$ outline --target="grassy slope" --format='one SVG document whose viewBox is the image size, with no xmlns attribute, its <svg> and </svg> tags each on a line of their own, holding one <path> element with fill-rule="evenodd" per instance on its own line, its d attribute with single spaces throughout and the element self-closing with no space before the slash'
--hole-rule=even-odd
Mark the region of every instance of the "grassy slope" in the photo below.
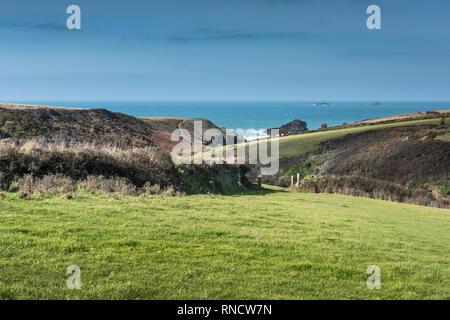
<svg viewBox="0 0 450 320">
<path fill-rule="evenodd" d="M 356 123 L 361 124 L 379 123 L 381 121 L 399 121 L 403 120 L 403 121 L 423 118 L 425 117 L 434 118 L 442 116 L 448 116 L 449 113 L 450 115 L 450 109 L 445 109 L 441 110 L 437 110 L 424 112 L 419 112 L 403 114 L 369 119 L 356 122 Z"/>
<path fill-rule="evenodd" d="M 364 131 L 377 130 L 394 127 L 409 125 L 440 124 L 441 118 L 436 119 L 416 120 L 374 125 L 368 125 L 357 127 L 342 129 L 334 129 L 323 131 L 293 135 L 278 138 L 279 142 L 280 158 L 296 157 L 318 149 L 320 143 L 326 141 L 341 137 L 348 134 L 364 132 Z M 246 143 L 246 147 L 248 148 L 249 144 L 255 144 L 258 142 L 256 141 Z M 202 157 L 209 158 L 209 152 L 205 152 Z M 450 123 L 450 119 L 446 119 L 446 124 Z M 236 148 L 236 146 L 224 147 L 227 148 Z"/>
<path fill-rule="evenodd" d="M 358 133 L 371 130 L 376 130 L 407 125 L 439 124 L 442 119 L 428 119 L 426 120 L 417 120 L 393 123 L 364 126 L 353 128 L 333 130 L 298 135 L 294 135 L 280 138 L 280 157 L 287 157 L 298 156 L 302 154 L 316 150 L 321 142 L 331 140 L 349 134 Z M 450 123 L 450 119 L 448 119 L 446 123 Z"/>
<path fill-rule="evenodd" d="M 290 193 L 272 187 L 272 192 L 259 193 L 237 196 L 213 196 L 198 195 L 181 198 L 124 198 L 119 201 L 110 198 L 86 196 L 70 200 L 57 198 L 26 200 L 18 200 L 14 194 L 8 194 L 0 203 L 0 298 L 20 298 L 57 299 L 90 298 L 146 299 L 265 298 L 287 299 L 294 298 L 378 299 L 382 298 L 399 299 L 431 298 L 446 299 L 450 297 L 449 275 L 450 211 L 338 195 Z M 68 290 L 65 285 L 66 269 L 70 265 L 81 266 L 82 290 Z M 366 286 L 366 270 L 369 265 L 378 265 L 381 269 L 382 290 L 368 290 Z"/>
</svg>

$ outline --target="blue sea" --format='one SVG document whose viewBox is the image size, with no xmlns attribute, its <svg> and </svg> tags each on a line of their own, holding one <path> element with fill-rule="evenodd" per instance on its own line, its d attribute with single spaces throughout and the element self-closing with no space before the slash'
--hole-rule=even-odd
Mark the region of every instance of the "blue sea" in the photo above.
<svg viewBox="0 0 450 320">
<path fill-rule="evenodd" d="M 339 125 L 345 122 L 349 123 L 372 118 L 423 111 L 450 109 L 450 102 L 386 102 L 380 101 L 381 105 L 373 105 L 374 101 L 357 101 L 347 102 L 319 101 L 279 102 L 275 101 L 267 102 L 238 102 L 208 102 L 204 101 L 198 102 L 116 101 L 14 101 L 18 103 L 85 108 L 101 108 L 124 113 L 139 117 L 172 116 L 194 118 L 207 118 L 219 126 L 224 126 L 229 129 L 233 129 L 242 134 L 248 139 L 253 139 L 259 135 L 267 128 L 278 127 L 295 119 L 306 121 L 309 129 L 317 129 L 322 123 L 326 123 L 330 126 Z M 314 103 L 328 102 L 331 106 L 314 106 Z"/>
</svg>

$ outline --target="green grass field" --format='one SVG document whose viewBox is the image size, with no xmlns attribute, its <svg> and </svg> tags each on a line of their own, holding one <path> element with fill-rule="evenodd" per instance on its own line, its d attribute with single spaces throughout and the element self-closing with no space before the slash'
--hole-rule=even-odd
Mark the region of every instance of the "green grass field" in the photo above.
<svg viewBox="0 0 450 320">
<path fill-rule="evenodd" d="M 287 136 L 273 139 L 279 139 L 279 154 L 281 158 L 297 157 L 307 153 L 315 151 L 319 148 L 320 143 L 341 137 L 349 134 L 353 134 L 373 130 L 377 130 L 395 127 L 415 125 L 439 124 L 442 118 L 434 118 L 436 119 L 415 120 L 373 125 L 366 125 L 357 127 L 333 129 Z M 250 144 L 251 146 L 259 142 L 257 141 L 252 141 L 245 144 L 247 152 Z M 224 156 L 227 149 L 238 148 L 234 145 L 223 147 Z M 203 158 L 209 158 L 211 151 L 203 152 Z M 450 118 L 446 118 L 446 124 L 450 124 Z M 220 148 L 215 148 L 213 152 L 214 155 Z M 268 144 L 268 149 L 270 152 L 270 141 Z M 195 157 L 199 157 L 198 153 Z M 266 140 L 260 140 L 264 142 Z"/>
<path fill-rule="evenodd" d="M 214 196 L 196 195 L 183 197 L 113 198 L 83 195 L 70 200 L 55 197 L 24 200 L 9 192 L 0 203 L 0 299 L 281 299 L 450 299 L 450 211 L 339 195 L 295 193 L 269 186 L 264 191 L 232 196 Z M 82 287 L 79 291 L 66 288 L 66 268 L 74 264 L 81 268 Z M 370 290 L 366 288 L 367 269 L 371 264 L 381 267 L 381 290 Z"/>
<path fill-rule="evenodd" d="M 415 125 L 438 124 L 440 123 L 441 119 L 428 119 L 424 120 L 416 120 L 401 122 L 397 122 L 385 124 L 369 125 L 351 128 L 341 129 L 295 135 L 280 138 L 280 158 L 298 156 L 316 150 L 319 146 L 320 143 L 341 137 L 349 134 L 353 134 L 373 130 L 377 130 L 395 127 Z M 450 124 L 450 119 L 446 119 L 446 124 Z"/>
</svg>

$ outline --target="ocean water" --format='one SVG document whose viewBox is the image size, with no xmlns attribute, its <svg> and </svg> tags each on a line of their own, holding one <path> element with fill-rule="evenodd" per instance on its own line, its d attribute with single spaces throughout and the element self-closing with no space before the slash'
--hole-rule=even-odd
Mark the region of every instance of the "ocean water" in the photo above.
<svg viewBox="0 0 450 320">
<path fill-rule="evenodd" d="M 435 110 L 450 109 L 450 102 L 385 102 L 381 101 L 381 105 L 372 105 L 373 101 L 342 102 L 322 101 L 279 102 L 275 101 L 266 102 L 208 102 L 204 101 L 200 102 L 114 101 L 14 101 L 19 103 L 85 108 L 101 108 L 124 113 L 139 117 L 152 116 L 171 116 L 193 118 L 205 118 L 220 126 L 235 130 L 248 139 L 253 139 L 262 133 L 267 128 L 279 127 L 295 119 L 306 121 L 309 129 L 317 129 L 322 123 L 326 123 L 330 126 L 339 125 L 345 122 L 349 123 L 367 119 L 414 112 Z M 320 103 L 325 102 L 332 104 L 329 106 L 314 106 L 314 103 Z"/>
</svg>

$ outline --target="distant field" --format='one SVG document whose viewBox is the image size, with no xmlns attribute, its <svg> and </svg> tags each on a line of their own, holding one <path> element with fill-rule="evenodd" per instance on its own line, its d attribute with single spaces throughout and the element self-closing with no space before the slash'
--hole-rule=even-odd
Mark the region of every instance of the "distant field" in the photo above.
<svg viewBox="0 0 450 320">
<path fill-rule="evenodd" d="M 426 117 L 433 118 L 433 114 L 440 114 L 444 116 L 450 114 L 450 109 L 445 109 L 447 110 L 439 110 L 424 112 L 420 112 L 404 114 L 384 117 L 378 118 L 369 119 L 356 122 L 358 124 L 368 124 L 381 122 L 386 121 L 410 120 L 413 120 L 413 118 L 421 118 Z"/>
<path fill-rule="evenodd" d="M 320 143 L 344 136 L 344 135 L 358 133 L 366 131 L 375 130 L 401 126 L 434 124 L 439 124 L 441 120 L 439 117 L 435 119 L 415 120 L 409 121 L 372 125 L 365 125 L 358 127 L 326 130 L 287 136 L 273 139 L 279 139 L 279 144 L 280 158 L 296 157 L 313 151 L 319 148 Z M 255 144 L 259 141 L 252 141 L 245 144 L 247 149 L 250 144 Z M 204 158 L 209 156 L 210 151 L 202 153 Z M 224 151 L 230 148 L 236 148 L 236 145 L 224 147 Z M 446 124 L 450 124 L 450 118 L 446 118 Z M 268 148 L 270 151 L 270 141 Z"/>
<path fill-rule="evenodd" d="M 198 195 L 179 198 L 153 196 L 149 198 L 123 197 L 119 200 L 98 196 L 84 196 L 70 200 L 55 197 L 26 200 L 18 199 L 16 194 L 7 193 L 0 203 L 0 299 L 249 299 L 450 299 L 450 211 L 332 194 L 291 193 L 278 188 L 268 187 L 263 191 L 233 196 L 212 196 Z M 66 270 L 71 264 L 81 267 L 82 290 L 66 289 Z M 367 268 L 370 264 L 381 267 L 381 290 L 370 290 L 366 288 Z"/>
<path fill-rule="evenodd" d="M 359 133 L 365 131 L 376 130 L 394 127 L 410 125 L 440 124 L 441 119 L 427 119 L 425 120 L 417 120 L 385 124 L 371 125 L 345 129 L 341 129 L 295 135 L 280 138 L 280 158 L 298 156 L 316 150 L 321 142 L 330 140 L 349 134 Z M 450 122 L 450 118 L 445 121 L 448 125 Z"/>
</svg>

